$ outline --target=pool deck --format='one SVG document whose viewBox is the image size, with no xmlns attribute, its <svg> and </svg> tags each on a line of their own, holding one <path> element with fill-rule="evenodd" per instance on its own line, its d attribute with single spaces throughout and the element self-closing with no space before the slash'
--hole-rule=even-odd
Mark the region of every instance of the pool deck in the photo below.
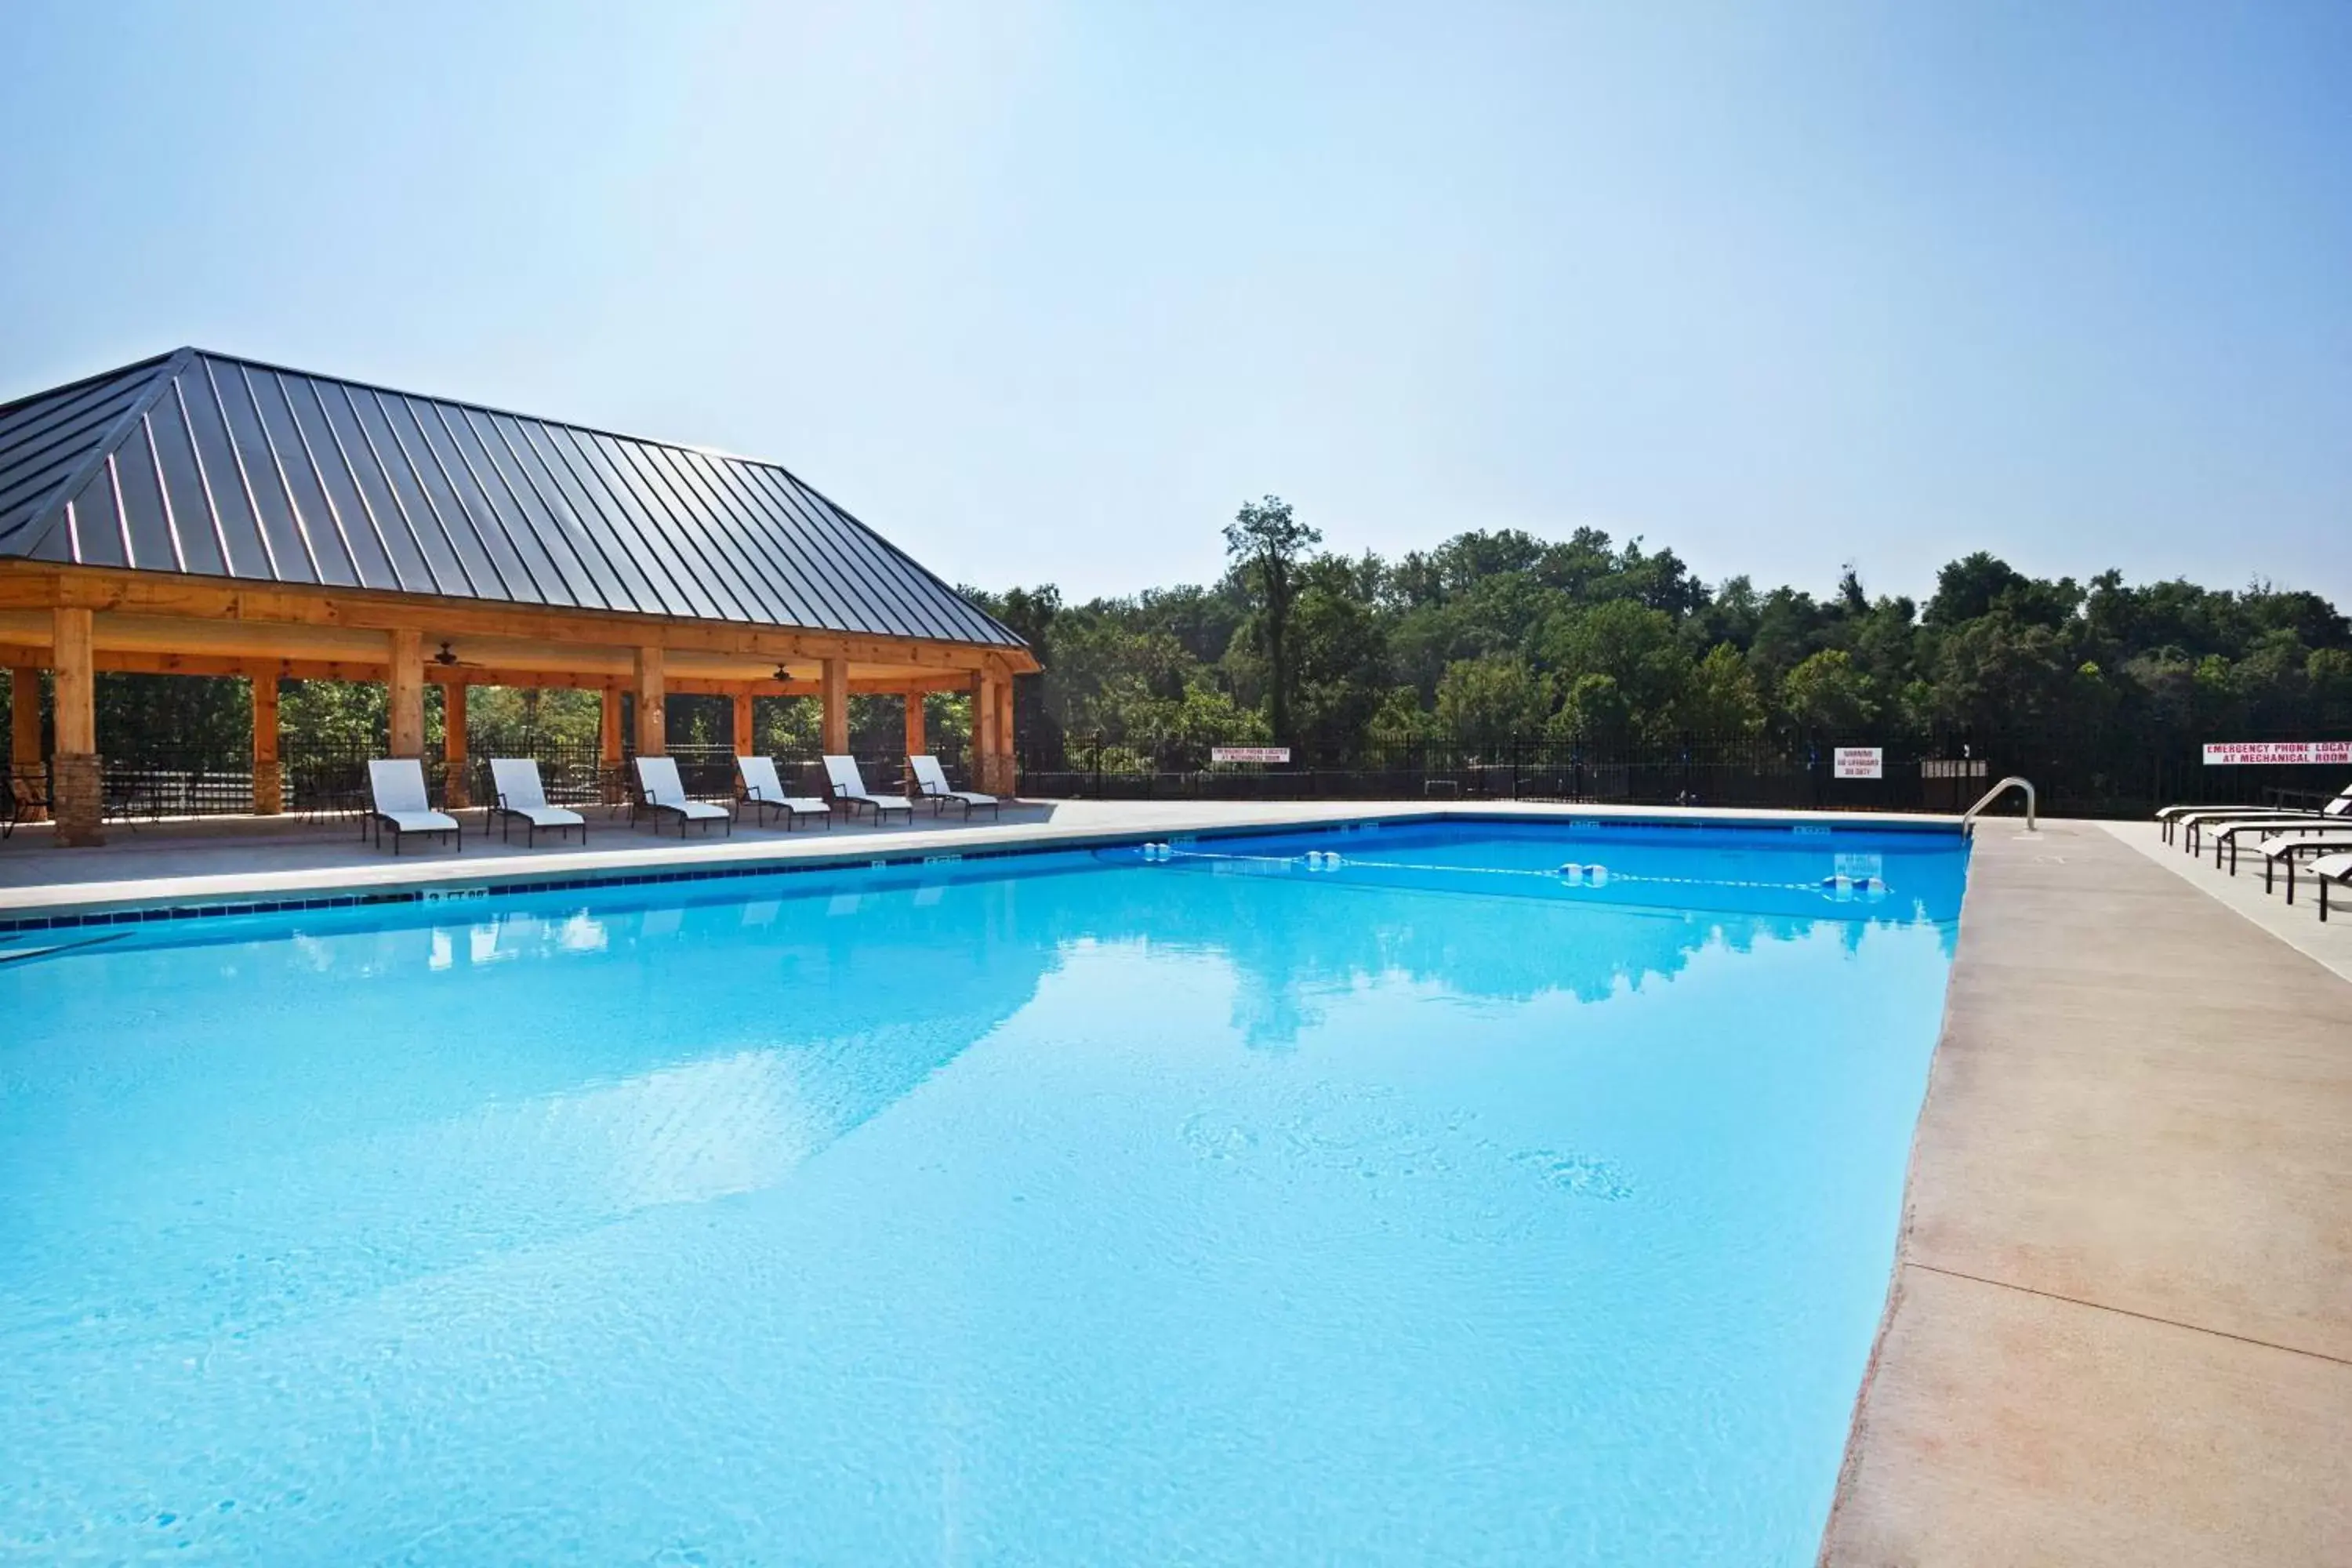
<svg viewBox="0 0 2352 1568">
<path fill-rule="evenodd" d="M 1862 1395 L 1822 1562 L 1831 1565 L 2038 1564 L 2341 1564 L 2352 1562 L 2352 921 L 2320 927 L 2306 899 L 2293 909 L 2156 842 L 2152 826 L 2047 822 L 2037 838 L 1986 825 L 1974 852 L 1943 1029 L 1916 1143 L 1889 1310 Z"/>
<path fill-rule="evenodd" d="M 2307 897 L 2294 907 L 2158 843 L 2149 825 L 2052 822 L 2030 837 L 2011 817 L 1980 824 L 1941 1036 L 1916 1139 L 1894 1278 L 1820 1558 L 1826 1565 L 2352 1563 L 2352 916 L 2322 927 Z M 732 840 L 656 838 L 597 816 L 587 847 L 501 846 L 469 830 L 467 851 L 392 858 L 340 829 L 286 823 L 144 827 L 97 850 L 57 850 L 35 828 L 0 847 L 0 919 L 156 904 L 940 853 L 1452 812 L 1549 817 L 1612 816 L 1607 808 L 1476 803 L 1068 803 L 1016 805 L 1000 825 L 919 818 L 912 829 L 740 830 Z M 1922 818 L 1656 810 L 1624 815 L 1921 826 Z"/>
</svg>

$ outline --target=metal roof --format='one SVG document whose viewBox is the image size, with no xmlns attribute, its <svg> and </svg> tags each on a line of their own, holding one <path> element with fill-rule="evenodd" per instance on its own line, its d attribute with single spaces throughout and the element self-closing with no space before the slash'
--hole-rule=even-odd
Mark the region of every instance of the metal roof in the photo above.
<svg viewBox="0 0 2352 1568">
<path fill-rule="evenodd" d="M 1019 647 L 1020 638 L 814 489 L 776 465 L 185 349 L 0 406 L 0 557 Z"/>
</svg>

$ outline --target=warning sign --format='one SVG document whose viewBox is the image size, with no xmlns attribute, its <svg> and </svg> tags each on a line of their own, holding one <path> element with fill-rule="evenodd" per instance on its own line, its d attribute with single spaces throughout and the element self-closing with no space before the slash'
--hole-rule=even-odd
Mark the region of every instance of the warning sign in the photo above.
<svg viewBox="0 0 2352 1568">
<path fill-rule="evenodd" d="M 1288 763 L 1291 757 L 1291 748 L 1276 746 L 1213 746 L 1211 756 L 1213 763 Z"/>
<path fill-rule="evenodd" d="M 1881 779 L 1884 775 L 1883 747 L 1839 747 L 1835 750 L 1833 763 L 1833 776 L 1842 779 Z"/>
</svg>

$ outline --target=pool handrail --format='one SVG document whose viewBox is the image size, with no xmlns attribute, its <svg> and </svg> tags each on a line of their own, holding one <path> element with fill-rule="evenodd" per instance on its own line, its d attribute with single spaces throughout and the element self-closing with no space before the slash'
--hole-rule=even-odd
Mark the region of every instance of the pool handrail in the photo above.
<svg viewBox="0 0 2352 1568">
<path fill-rule="evenodd" d="M 2026 805 L 2025 813 L 2027 833 L 2036 832 L 2036 791 L 2031 781 L 2020 775 L 2010 775 L 2004 777 L 1967 810 L 1962 816 L 1961 826 L 1964 835 L 1972 836 L 1976 818 L 1993 802 L 2012 787 L 2020 788 L 2024 792 Z"/>
</svg>

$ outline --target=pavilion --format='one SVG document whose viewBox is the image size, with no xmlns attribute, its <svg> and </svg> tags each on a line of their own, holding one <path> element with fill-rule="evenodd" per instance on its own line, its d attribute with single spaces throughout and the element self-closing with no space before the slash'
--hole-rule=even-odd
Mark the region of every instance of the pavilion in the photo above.
<svg viewBox="0 0 2352 1568">
<path fill-rule="evenodd" d="M 12 766 L 42 765 L 37 672 L 54 672 L 53 805 L 60 843 L 100 843 L 103 767 L 96 732 L 94 675 L 101 670 L 240 677 L 252 680 L 254 809 L 270 815 L 284 805 L 276 721 L 280 679 L 379 681 L 388 688 L 390 755 L 424 754 L 425 684 L 445 687 L 445 743 L 453 764 L 465 761 L 465 694 L 471 685 L 587 688 L 604 693 L 602 751 L 609 769 L 622 763 L 622 693 L 634 692 L 637 753 L 664 752 L 664 698 L 671 692 L 732 696 L 736 750 L 748 750 L 754 696 L 820 696 L 824 749 L 846 752 L 850 693 L 902 694 L 908 751 L 924 751 L 922 693 L 970 692 L 974 787 L 1013 794 L 1013 677 L 1039 668 L 1022 639 L 782 467 L 186 349 L 0 405 L 0 664 L 13 670 Z"/>
</svg>

